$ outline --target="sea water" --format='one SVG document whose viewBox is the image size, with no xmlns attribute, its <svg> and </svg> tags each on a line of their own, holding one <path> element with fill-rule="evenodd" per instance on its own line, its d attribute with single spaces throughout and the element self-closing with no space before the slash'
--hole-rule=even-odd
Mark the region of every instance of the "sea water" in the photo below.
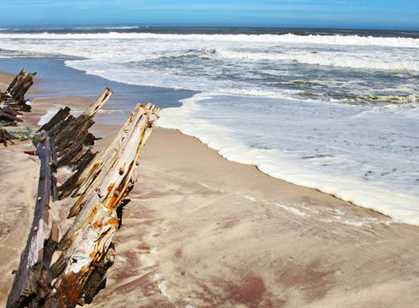
<svg viewBox="0 0 419 308">
<path fill-rule="evenodd" d="M 375 209 L 393 217 L 394 221 L 419 224 L 419 112 L 417 98 L 419 94 L 419 34 L 397 32 L 305 31 L 233 30 L 186 30 L 122 28 L 118 29 L 99 29 L 40 31 L 0 31 L 0 57 L 17 57 L 24 56 L 47 57 L 57 56 L 64 57 L 66 66 L 94 75 L 128 84 L 190 90 L 195 94 L 183 100 L 180 107 L 167 108 L 162 111 L 159 126 L 179 129 L 183 132 L 197 137 L 228 159 L 257 166 L 263 172 L 290 182 L 318 189 L 359 205 Z"/>
</svg>

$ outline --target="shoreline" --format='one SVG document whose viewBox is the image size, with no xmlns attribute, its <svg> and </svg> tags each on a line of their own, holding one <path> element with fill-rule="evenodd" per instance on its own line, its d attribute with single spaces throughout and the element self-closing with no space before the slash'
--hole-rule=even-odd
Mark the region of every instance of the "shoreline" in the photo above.
<svg viewBox="0 0 419 308">
<path fill-rule="evenodd" d="M 184 100 L 184 105 L 178 108 L 168 108 L 161 111 L 164 118 L 163 127 L 170 128 L 176 128 L 186 135 L 198 138 L 203 144 L 215 150 L 226 160 L 255 166 L 263 173 L 280 180 L 296 185 L 313 189 L 358 206 L 375 211 L 392 218 L 395 222 L 419 225 L 419 214 L 417 206 L 419 199 L 414 182 L 405 187 L 399 186 L 389 186 L 389 182 L 382 182 L 377 178 L 369 178 L 370 175 L 385 174 L 384 170 L 391 169 L 385 165 L 381 171 L 375 166 L 368 165 L 368 160 L 359 166 L 361 170 L 359 176 L 349 170 L 343 174 L 338 165 L 338 156 L 332 150 L 330 156 L 327 148 L 324 157 L 330 157 L 330 163 L 327 159 L 310 163 L 310 158 L 316 158 L 316 154 L 322 154 L 321 150 L 315 149 L 313 156 L 307 155 L 308 159 L 291 155 L 287 156 L 286 144 L 280 149 L 277 145 L 270 147 L 270 143 L 262 140 L 267 139 L 274 144 L 276 140 L 263 137 L 265 133 L 263 129 L 253 128 L 261 122 L 252 121 L 246 127 L 252 133 L 247 133 L 242 127 L 229 129 L 222 121 L 223 115 L 217 124 L 217 118 L 208 107 L 201 107 L 209 104 L 206 97 L 199 94 L 190 99 Z M 248 142 L 258 144 L 258 140 L 255 135 L 261 139 L 259 146 L 249 146 Z M 316 164 L 324 164 L 329 169 L 316 168 Z M 209 117 L 214 121 L 206 121 L 205 112 L 210 113 Z M 239 120 L 232 116 L 232 124 Z M 393 168 L 392 172 L 396 172 L 398 168 Z M 334 174 L 333 167 L 338 170 Z M 295 138 L 291 133 L 290 139 Z M 225 106 L 225 101 L 220 99 Z M 229 119 L 223 122 L 229 123 Z M 327 142 L 325 148 L 329 147 Z M 415 166 L 413 161 L 411 167 Z M 200 101 L 201 105 L 195 102 Z M 217 100 L 213 99 L 212 103 Z"/>
<path fill-rule="evenodd" d="M 341 198 L 334 194 L 325 192 L 320 189 L 297 184 L 291 182 L 284 179 L 273 176 L 266 172 L 262 170 L 255 164 L 248 164 L 242 163 L 229 159 L 225 157 L 216 149 L 212 148 L 204 142 L 197 137 L 183 132 L 179 129 L 161 127 L 157 125 L 157 129 L 164 130 L 172 131 L 174 132 L 195 140 L 199 143 L 206 147 L 208 150 L 213 151 L 222 159 L 226 161 L 244 166 L 248 166 L 256 169 L 260 173 L 269 177 L 275 180 L 285 183 L 289 185 L 294 185 L 303 188 L 315 191 L 316 192 L 327 195 L 333 198 L 342 202 L 347 203 L 352 206 L 358 207 L 375 213 L 378 215 L 388 218 L 393 221 L 389 223 L 395 223 L 406 224 L 419 227 L 418 225 L 411 223 L 411 224 L 403 222 L 398 222 L 394 221 L 392 217 L 378 210 L 365 206 L 359 205 L 349 200 L 345 200 Z"/>
<path fill-rule="evenodd" d="M 114 239 L 117 253 L 114 267 L 110 268 L 107 288 L 100 292 L 91 307 L 186 307 L 307 307 L 312 308 L 341 306 L 346 307 L 415 307 L 419 298 L 419 274 L 413 270 L 419 267 L 419 226 L 394 223 L 382 214 L 356 206 L 315 190 L 288 183 L 261 172 L 254 166 L 229 161 L 197 139 L 175 130 L 156 128 L 144 149 L 135 189 L 130 194 L 131 201 L 124 210 L 122 226 Z M 24 118 L 33 125 L 40 116 L 57 103 L 78 108 L 86 106 L 90 99 L 81 97 L 36 99 L 33 103 L 33 111 Z M 97 135 L 105 138 L 98 145 L 104 147 L 117 127 L 99 123 L 94 126 Z M 33 186 L 28 179 L 24 182 L 16 176 L 14 183 L 16 190 Z M 13 167 L 19 163 L 13 155 L 8 155 L 4 162 Z M 36 170 L 36 165 L 22 166 L 23 170 Z M 14 197 L 7 194 L 5 205 Z M 13 268 L 9 260 L 6 268 Z M 21 151 L 13 148 L 7 151 Z M 2 185 L 4 192 L 8 189 Z"/>
<path fill-rule="evenodd" d="M 352 206 L 361 208 L 386 218 L 393 220 L 392 217 L 372 208 L 361 206 L 355 203 L 343 199 L 333 194 L 328 193 L 316 188 L 299 185 L 271 175 L 259 169 L 259 167 L 255 164 L 247 164 L 228 159 L 221 154 L 218 150 L 211 147 L 197 137 L 183 132 L 179 129 L 160 127 L 157 121 L 157 126 L 154 130 L 168 131 L 175 135 L 181 135 L 185 137 L 193 139 L 195 143 L 198 143 L 217 156 L 222 160 L 245 167 L 249 167 L 262 175 L 266 176 L 279 183 L 297 187 L 326 195 L 340 202 L 347 203 Z M 65 106 L 70 106 L 77 113 L 83 111 L 87 104 L 93 99 L 81 96 L 68 96 L 62 97 L 58 96 L 44 98 L 40 97 L 36 98 L 37 107 L 41 106 L 25 116 L 25 120 L 33 125 L 37 126 L 41 116 L 46 114 L 50 110 L 58 109 Z M 99 147 L 103 147 L 117 130 L 118 125 L 113 125 L 109 123 L 103 123 L 99 112 L 97 124 L 91 130 L 103 135 L 105 142 L 99 142 Z M 54 102 L 58 101 L 64 99 L 64 103 L 56 104 Z M 392 221 L 389 223 L 401 223 Z M 0 76 L 5 73 L 0 72 Z M 8 77 L 13 75 L 9 74 Z"/>
<path fill-rule="evenodd" d="M 357 206 L 372 210 L 392 218 L 395 222 L 419 225 L 419 221 L 415 212 L 415 204 L 419 202 L 419 198 L 413 193 L 390 188 L 383 183 L 371 181 L 352 175 L 327 173 L 323 174 L 309 163 L 303 166 L 304 160 L 296 161 L 273 154 L 257 151 L 251 156 L 241 155 L 249 148 L 245 147 L 241 152 L 235 151 L 232 145 L 241 146 L 240 142 L 236 144 L 237 138 L 222 145 L 217 143 L 217 136 L 213 136 L 207 132 L 194 131 L 188 126 L 193 118 L 182 123 L 181 116 L 175 126 L 169 121 L 161 127 L 178 129 L 180 133 L 196 138 L 205 145 L 216 151 L 223 159 L 254 166 L 261 172 L 276 179 L 324 193 Z M 72 87 L 81 90 L 80 97 L 84 97 L 87 92 L 89 98 L 95 97 L 91 89 L 87 90 L 90 85 L 99 92 L 108 82 L 111 87 L 115 86 L 116 94 L 104 110 L 98 117 L 99 122 L 105 121 L 114 125 L 122 124 L 129 110 L 134 104 L 127 103 L 133 97 L 140 97 L 147 101 L 151 101 L 165 108 L 178 107 L 200 95 L 200 92 L 174 89 L 132 85 L 106 79 L 66 65 L 64 59 L 59 58 L 45 59 L 23 58 L 0 62 L 0 68 L 15 65 L 20 59 L 26 65 L 33 65 L 46 78 L 41 77 L 41 91 L 36 87 L 34 91 L 37 97 L 41 99 L 45 96 L 51 99 L 74 94 Z M 180 108 L 166 114 L 166 119 L 181 113 Z M 67 87 L 63 85 L 68 83 L 69 75 L 73 79 Z M 64 83 L 60 85 L 60 78 L 64 74 Z M 126 89 L 130 95 L 122 94 Z M 50 89 L 54 89 L 51 96 Z M 159 94 L 163 90 L 163 95 Z"/>
</svg>

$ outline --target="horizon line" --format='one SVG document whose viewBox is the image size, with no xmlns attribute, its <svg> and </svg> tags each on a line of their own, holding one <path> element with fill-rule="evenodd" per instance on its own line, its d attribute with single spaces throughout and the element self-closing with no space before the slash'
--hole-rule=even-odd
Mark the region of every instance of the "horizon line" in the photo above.
<svg viewBox="0 0 419 308">
<path fill-rule="evenodd" d="M 419 32 L 419 28 L 376 27 L 356 26 L 302 26 L 272 25 L 208 25 L 192 24 L 188 25 L 162 24 L 134 24 L 117 23 L 113 24 L 75 24 L 71 25 L 65 24 L 52 24 L 36 25 L 32 24 L 22 25 L 0 25 L 0 29 L 3 30 L 36 29 L 42 30 L 45 29 L 55 29 L 59 30 L 83 28 L 100 29 L 124 27 L 133 29 L 138 28 L 180 28 L 185 29 L 189 28 L 202 29 L 206 28 L 211 29 L 223 28 L 238 29 L 271 29 L 306 30 L 336 30 L 343 31 L 347 30 L 349 31 L 353 30 L 362 31 L 380 31 L 389 32 L 393 31 L 400 32 Z"/>
</svg>

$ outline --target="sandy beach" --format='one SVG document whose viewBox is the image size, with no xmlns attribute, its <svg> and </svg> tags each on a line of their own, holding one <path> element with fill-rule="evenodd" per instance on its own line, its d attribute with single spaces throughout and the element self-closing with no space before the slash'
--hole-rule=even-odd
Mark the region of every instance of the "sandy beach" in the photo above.
<svg viewBox="0 0 419 308">
<path fill-rule="evenodd" d="M 130 196 L 131 202 L 124 208 L 123 225 L 115 238 L 117 255 L 115 264 L 110 270 L 106 289 L 101 292 L 90 307 L 335 307 L 402 308 L 416 307 L 419 300 L 419 226 L 393 223 L 391 218 L 374 211 L 356 206 L 315 190 L 294 185 L 268 176 L 258 171 L 256 167 L 228 161 L 197 140 L 174 130 L 156 128 L 146 146 L 138 174 L 138 181 Z M 3 197 L 0 219 L 0 270 L 4 274 L 0 280 L 0 306 L 4 303 L 30 224 L 36 191 L 38 167 L 36 157 L 22 153 L 31 146 L 26 143 L 0 149 L 0 191 Z M 57 105 L 68 105 L 79 111 L 88 105 L 89 99 L 81 97 L 37 99 L 33 103 L 33 112 L 24 117 L 27 125 L 34 125 L 47 110 Z M 118 127 L 98 123 L 95 127 L 96 135 L 104 137 L 98 146 L 104 146 Z M 10 79 L 10 75 L 0 75 L 0 87 L 4 88 Z"/>
</svg>

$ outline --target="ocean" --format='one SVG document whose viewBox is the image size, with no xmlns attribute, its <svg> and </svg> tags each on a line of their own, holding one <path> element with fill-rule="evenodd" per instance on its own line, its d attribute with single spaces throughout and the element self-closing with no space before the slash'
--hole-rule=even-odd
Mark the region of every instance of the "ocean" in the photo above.
<svg viewBox="0 0 419 308">
<path fill-rule="evenodd" d="M 397 222 L 419 224 L 419 38 L 418 32 L 287 29 L 227 28 L 169 28 L 109 27 L 100 29 L 90 28 L 62 29 L 4 29 L 0 31 L 0 63 L 24 63 L 28 58 L 59 65 L 117 84 L 121 92 L 131 86 L 142 87 L 143 91 L 133 91 L 138 97 L 122 97 L 118 104 L 113 104 L 114 117 L 123 120 L 116 112 L 125 113 L 134 105 L 127 100 L 151 100 L 164 106 L 159 126 L 178 129 L 186 134 L 195 136 L 229 160 L 255 165 L 264 173 L 296 184 L 314 188 L 362 206 L 374 209 L 390 216 Z M 68 82 L 60 87 L 70 87 L 72 78 Z"/>
</svg>

